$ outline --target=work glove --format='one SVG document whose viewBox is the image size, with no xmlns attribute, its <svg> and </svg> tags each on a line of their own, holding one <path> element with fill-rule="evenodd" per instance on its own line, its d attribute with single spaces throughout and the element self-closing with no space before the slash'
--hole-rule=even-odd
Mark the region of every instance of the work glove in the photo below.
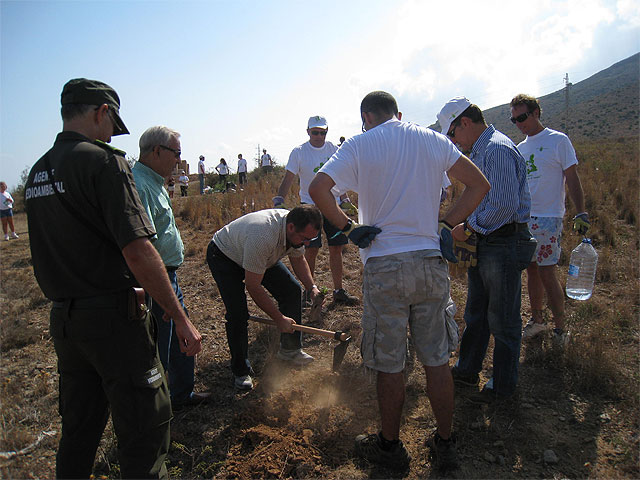
<svg viewBox="0 0 640 480">
<path fill-rule="evenodd" d="M 465 268 L 473 267 L 477 265 L 477 236 L 475 233 L 471 233 L 464 242 L 455 241 L 454 246 L 454 252 L 458 262 L 458 266 Z"/>
<path fill-rule="evenodd" d="M 573 230 L 577 231 L 580 235 L 586 235 L 590 227 L 590 223 L 588 219 L 588 214 L 585 212 L 578 214 L 573 218 Z"/>
<path fill-rule="evenodd" d="M 272 198 L 273 204 L 273 208 L 284 208 L 284 197 L 280 196 L 275 196 Z"/>
<path fill-rule="evenodd" d="M 360 248 L 368 248 L 376 235 L 381 232 L 380 228 L 374 226 L 360 225 L 352 221 L 349 221 L 348 228 L 336 233 L 332 238 L 334 238 L 341 233 L 343 233 L 355 244 Z"/>
<path fill-rule="evenodd" d="M 358 215 L 358 210 L 356 206 L 349 200 L 346 200 L 341 203 L 340 202 L 340 207 L 346 214 L 351 215 Z"/>
<path fill-rule="evenodd" d="M 445 259 L 453 263 L 459 262 L 454 253 L 453 248 L 452 226 L 442 220 L 438 225 L 438 229 L 440 240 L 440 249 L 442 254 Z"/>
</svg>

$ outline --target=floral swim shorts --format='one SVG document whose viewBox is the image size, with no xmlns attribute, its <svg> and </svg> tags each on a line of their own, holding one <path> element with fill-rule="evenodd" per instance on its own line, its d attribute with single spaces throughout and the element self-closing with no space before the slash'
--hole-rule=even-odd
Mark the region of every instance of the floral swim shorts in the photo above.
<svg viewBox="0 0 640 480">
<path fill-rule="evenodd" d="M 530 231 L 537 241 L 537 247 L 531 261 L 536 263 L 541 266 L 547 266 L 556 265 L 560 258 L 561 249 L 560 242 L 563 225 L 562 218 L 558 217 L 535 217 L 533 215 L 528 223 Z"/>
</svg>

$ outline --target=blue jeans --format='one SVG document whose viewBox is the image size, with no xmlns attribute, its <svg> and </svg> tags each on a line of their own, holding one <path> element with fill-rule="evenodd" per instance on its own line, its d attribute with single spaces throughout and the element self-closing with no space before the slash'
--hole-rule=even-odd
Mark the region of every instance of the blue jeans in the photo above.
<svg viewBox="0 0 640 480">
<path fill-rule="evenodd" d="M 478 262 L 476 266 L 468 268 L 468 293 L 464 316 L 466 325 L 461 341 L 460 356 L 455 368 L 462 374 L 476 374 L 481 371 L 490 336 L 494 335 L 493 377 L 488 385 L 499 395 L 508 396 L 514 393 L 517 384 L 522 324 L 520 313 L 521 299 L 521 272 L 529 265 L 536 243 L 527 228 L 523 230 L 506 236 L 491 235 L 479 237 L 477 246 Z"/>
<path fill-rule="evenodd" d="M 180 351 L 178 338 L 173 320 L 167 322 L 163 321 L 164 310 L 155 300 L 152 305 L 152 312 L 157 321 L 158 331 L 158 349 L 161 362 L 168 375 L 170 393 L 172 402 L 180 403 L 186 401 L 190 396 L 194 387 L 194 375 L 195 357 L 187 355 Z M 168 271 L 169 280 L 184 311 L 188 315 L 187 309 L 184 305 L 182 292 L 178 283 L 176 271 Z"/>
<path fill-rule="evenodd" d="M 204 174 L 199 174 L 200 192 L 201 196 L 204 192 L 205 178 Z"/>
<path fill-rule="evenodd" d="M 246 271 L 240 266 L 220 252 L 214 242 L 210 242 L 207 252 L 207 261 L 226 309 L 226 322 L 225 326 L 231 358 L 231 368 L 234 376 L 243 376 L 251 373 L 251 368 L 248 359 L 248 323 L 249 315 L 244 280 Z M 295 320 L 298 325 L 302 323 L 302 307 L 301 303 L 302 289 L 299 283 L 282 262 L 278 261 L 275 265 L 266 270 L 263 277 L 262 284 L 273 296 L 276 300 L 281 313 Z M 292 333 L 281 333 L 280 340 L 281 348 L 287 350 L 301 349 L 301 331 Z"/>
</svg>

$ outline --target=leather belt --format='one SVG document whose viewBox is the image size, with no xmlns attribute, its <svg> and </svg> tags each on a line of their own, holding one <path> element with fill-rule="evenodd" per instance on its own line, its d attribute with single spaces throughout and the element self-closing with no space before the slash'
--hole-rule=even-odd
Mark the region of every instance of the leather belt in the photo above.
<svg viewBox="0 0 640 480">
<path fill-rule="evenodd" d="M 487 237 L 490 236 L 496 236 L 500 237 L 512 235 L 516 233 L 524 230 L 528 228 L 528 223 L 523 223 L 511 222 L 513 223 L 506 224 L 492 232 L 488 234 L 483 236 Z"/>
</svg>

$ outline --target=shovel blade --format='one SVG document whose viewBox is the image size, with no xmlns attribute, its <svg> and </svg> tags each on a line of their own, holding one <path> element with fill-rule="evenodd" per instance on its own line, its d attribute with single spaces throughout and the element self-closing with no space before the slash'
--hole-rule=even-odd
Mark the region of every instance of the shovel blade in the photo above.
<svg viewBox="0 0 640 480">
<path fill-rule="evenodd" d="M 333 356 L 333 362 L 332 369 L 335 373 L 338 370 L 343 360 L 347 350 L 348 344 L 350 343 L 351 337 L 348 337 L 346 340 L 338 342 L 340 343 L 334 347 Z"/>
</svg>

